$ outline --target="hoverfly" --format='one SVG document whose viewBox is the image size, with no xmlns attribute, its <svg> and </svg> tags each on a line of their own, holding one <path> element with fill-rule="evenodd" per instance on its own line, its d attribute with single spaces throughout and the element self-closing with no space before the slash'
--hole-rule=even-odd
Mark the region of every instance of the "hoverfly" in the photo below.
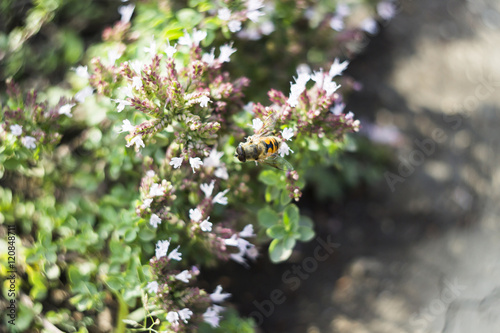
<svg viewBox="0 0 500 333">
<path fill-rule="evenodd" d="M 273 112 L 266 118 L 262 127 L 253 135 L 247 138 L 246 142 L 240 143 L 236 149 L 235 156 L 242 162 L 251 161 L 260 162 L 281 170 L 293 170 L 293 166 L 291 164 L 278 154 L 279 149 L 282 143 L 282 139 L 272 135 L 277 118 L 277 114 Z"/>
</svg>

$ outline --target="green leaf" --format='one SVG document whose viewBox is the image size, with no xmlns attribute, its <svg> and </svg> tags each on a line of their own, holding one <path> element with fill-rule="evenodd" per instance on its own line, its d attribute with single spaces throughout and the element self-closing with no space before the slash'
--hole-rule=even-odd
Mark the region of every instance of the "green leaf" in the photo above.
<svg viewBox="0 0 500 333">
<path fill-rule="evenodd" d="M 257 215 L 259 224 L 260 225 L 266 228 L 269 228 L 279 223 L 280 218 L 279 217 L 277 213 L 270 208 L 270 207 L 267 206 L 259 210 Z"/>
<path fill-rule="evenodd" d="M 293 250 L 285 248 L 282 240 L 274 239 L 271 243 L 269 248 L 269 252 L 270 258 L 272 262 L 277 263 L 287 260 L 290 256 Z"/>
<path fill-rule="evenodd" d="M 298 234 L 299 232 L 300 236 L 298 239 L 300 241 L 306 242 L 311 240 L 315 235 L 315 234 L 314 230 L 308 227 L 304 226 L 300 226 L 298 229 Z"/>
<path fill-rule="evenodd" d="M 283 190 L 281 191 L 280 202 L 282 206 L 285 206 L 290 203 L 292 199 L 290 198 L 287 190 Z"/>
<path fill-rule="evenodd" d="M 185 8 L 180 10 L 178 10 L 176 15 L 178 20 L 179 20 L 180 24 L 187 28 L 195 27 L 196 25 L 202 21 L 203 17 L 204 16 L 195 10 L 190 8 Z"/>
<path fill-rule="evenodd" d="M 154 239 L 156 235 L 155 231 L 151 230 L 153 229 L 145 228 L 141 228 L 139 232 L 139 238 L 143 241 L 150 241 Z"/>
<path fill-rule="evenodd" d="M 69 280 L 73 285 L 76 285 L 83 281 L 83 277 L 79 270 L 76 266 L 72 265 L 71 265 L 68 270 L 68 274 Z"/>
<path fill-rule="evenodd" d="M 287 234 L 287 233 L 283 225 L 275 225 L 266 230 L 266 234 L 270 237 L 276 239 L 280 239 L 284 238 Z"/>
<path fill-rule="evenodd" d="M 136 239 L 137 233 L 135 229 L 129 229 L 125 232 L 124 239 L 127 243 L 129 243 Z"/>
<path fill-rule="evenodd" d="M 293 230 L 296 225 L 298 225 L 299 221 L 299 210 L 297 206 L 293 204 L 290 204 L 285 208 L 283 216 L 283 222 L 285 226 L 286 230 Z"/>
<path fill-rule="evenodd" d="M 299 225 L 301 226 L 308 227 L 312 229 L 313 229 L 314 225 L 314 223 L 312 219 L 311 218 L 307 216 L 301 215 L 299 221 Z"/>
<path fill-rule="evenodd" d="M 294 246 L 295 246 L 296 242 L 294 235 L 286 235 L 283 239 L 283 245 L 285 249 L 293 250 Z"/>
<path fill-rule="evenodd" d="M 274 171 L 268 170 L 263 170 L 259 175 L 258 179 L 263 183 L 269 186 L 276 185 L 280 180 L 280 176 L 276 173 Z"/>
<path fill-rule="evenodd" d="M 266 202 L 271 202 L 276 199 L 279 195 L 280 194 L 280 190 L 275 186 L 267 186 L 265 196 Z"/>
</svg>

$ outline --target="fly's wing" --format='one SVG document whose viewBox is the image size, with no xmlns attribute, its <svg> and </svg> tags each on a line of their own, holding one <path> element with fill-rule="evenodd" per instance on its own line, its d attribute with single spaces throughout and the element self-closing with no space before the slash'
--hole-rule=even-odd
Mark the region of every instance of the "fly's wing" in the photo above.
<svg viewBox="0 0 500 333">
<path fill-rule="evenodd" d="M 267 158 L 261 161 L 263 163 L 278 169 L 286 171 L 290 170 L 294 170 L 293 166 L 287 161 L 276 153 L 271 155 Z"/>
<path fill-rule="evenodd" d="M 257 132 L 256 132 L 254 136 L 255 138 L 268 136 L 272 134 L 274 131 L 277 119 L 278 119 L 278 113 L 274 111 L 271 111 L 269 115 L 264 119 L 262 128 Z"/>
</svg>

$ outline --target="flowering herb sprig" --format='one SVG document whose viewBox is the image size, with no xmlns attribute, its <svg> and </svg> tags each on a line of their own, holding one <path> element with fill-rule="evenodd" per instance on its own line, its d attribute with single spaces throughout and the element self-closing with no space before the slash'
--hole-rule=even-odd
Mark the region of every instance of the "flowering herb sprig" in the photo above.
<svg viewBox="0 0 500 333">
<path fill-rule="evenodd" d="M 49 152 L 59 143 L 62 137 L 61 130 L 63 121 L 68 118 L 72 118 L 72 110 L 76 103 L 74 100 L 63 97 L 60 98 L 58 103 L 51 106 L 47 101 L 39 102 L 37 99 L 37 92 L 33 90 L 23 96 L 18 85 L 11 80 L 6 81 L 7 86 L 8 102 L 2 105 L 1 133 L 0 135 L 2 143 L 11 145 L 12 149 L 6 158 L 8 159 L 13 158 L 25 162 L 31 159 L 37 160 L 42 147 L 45 151 Z"/>
</svg>

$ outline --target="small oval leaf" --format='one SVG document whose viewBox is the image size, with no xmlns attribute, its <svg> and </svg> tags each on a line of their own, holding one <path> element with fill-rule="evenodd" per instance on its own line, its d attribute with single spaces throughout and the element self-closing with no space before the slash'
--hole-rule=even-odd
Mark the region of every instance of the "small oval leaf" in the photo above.
<svg viewBox="0 0 500 333">
<path fill-rule="evenodd" d="M 314 230 L 308 227 L 302 226 L 301 225 L 298 229 L 298 233 L 301 235 L 298 238 L 299 241 L 305 242 L 310 241 L 313 237 L 314 239 L 315 234 Z"/>
<path fill-rule="evenodd" d="M 286 229 L 289 230 L 293 230 L 294 225 L 297 225 L 299 222 L 299 210 L 297 206 L 293 204 L 290 204 L 285 208 L 283 216 L 283 221 Z"/>
<path fill-rule="evenodd" d="M 257 215 L 259 224 L 260 225 L 264 227 L 269 228 L 279 223 L 279 218 L 278 214 L 269 207 L 266 207 L 259 210 Z"/>
<path fill-rule="evenodd" d="M 270 258 L 272 262 L 277 263 L 287 260 L 290 256 L 292 252 L 292 250 L 288 249 L 288 250 L 284 248 L 283 243 L 281 240 L 274 239 L 271 243 L 269 248 L 269 252 Z"/>
</svg>

